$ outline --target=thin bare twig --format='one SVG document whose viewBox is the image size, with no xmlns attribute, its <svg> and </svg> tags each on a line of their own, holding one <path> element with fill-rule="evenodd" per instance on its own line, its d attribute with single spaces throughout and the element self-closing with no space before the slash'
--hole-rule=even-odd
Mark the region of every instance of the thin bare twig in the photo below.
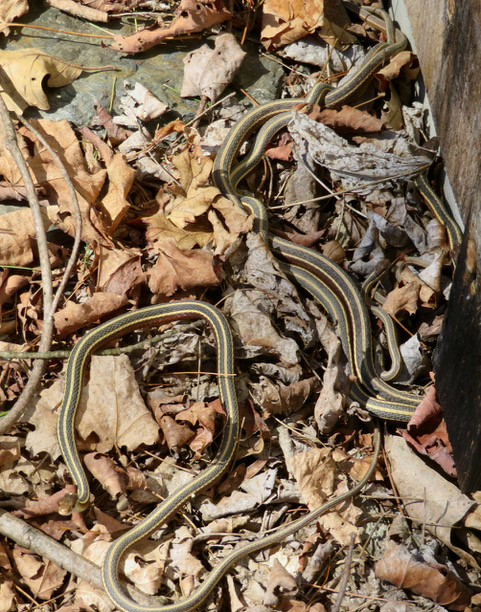
<svg viewBox="0 0 481 612">
<path fill-rule="evenodd" d="M 14 127 L 8 110 L 2 96 L 0 96 L 0 118 L 3 124 L 5 135 L 5 145 L 16 163 L 25 187 L 35 227 L 41 271 L 44 311 L 45 312 L 42 333 L 39 345 L 39 351 L 45 352 L 50 349 L 53 332 L 53 320 L 52 313 L 53 291 L 51 270 L 46 235 L 39 202 L 36 191 L 25 160 L 18 145 Z M 0 422 L 0 433 L 5 433 L 19 420 L 36 392 L 45 368 L 45 362 L 37 360 L 34 364 L 29 378 L 20 396 L 14 406 Z M 10 81 L 4 70 L 0 69 L 0 75 L 6 82 Z"/>
<path fill-rule="evenodd" d="M 349 576 L 351 567 L 356 535 L 355 533 L 350 533 L 350 539 L 349 548 L 346 556 L 342 579 L 339 588 L 338 596 L 334 605 L 331 612 L 340 612 L 342 602 L 345 595 Z"/>
</svg>

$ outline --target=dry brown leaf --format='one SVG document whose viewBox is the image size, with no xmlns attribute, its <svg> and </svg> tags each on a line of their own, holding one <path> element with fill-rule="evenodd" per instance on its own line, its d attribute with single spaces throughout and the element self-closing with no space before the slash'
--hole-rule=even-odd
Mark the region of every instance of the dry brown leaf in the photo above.
<svg viewBox="0 0 481 612">
<path fill-rule="evenodd" d="M 65 307 L 54 314 L 54 323 L 59 336 L 63 337 L 92 323 L 96 323 L 105 316 L 113 314 L 128 303 L 127 297 L 109 293 L 96 292 L 86 302 L 79 304 L 69 301 Z"/>
<path fill-rule="evenodd" d="M 38 49 L 21 49 L 10 51 L 0 50 L 0 64 L 11 82 L 7 84 L 2 77 L 2 84 L 4 88 L 0 85 L 0 91 L 9 110 L 21 114 L 29 106 L 35 106 L 41 110 L 46 110 L 50 108 L 47 98 L 42 88 L 42 83 L 47 76 L 47 83 L 49 87 L 60 87 L 68 84 L 75 80 L 82 72 L 82 68 L 52 57 Z"/>
<path fill-rule="evenodd" d="M 28 266 L 33 262 L 36 256 L 36 233 L 32 215 L 30 209 L 26 208 L 1 215 L 0 220 L 0 264 L 12 266 Z M 42 219 L 45 231 L 49 228 L 50 222 L 46 213 L 45 209 L 41 209 Z"/>
<path fill-rule="evenodd" d="M 344 105 L 341 110 L 327 109 L 323 109 L 318 113 L 316 113 L 316 119 L 323 122 L 327 126 L 331 127 L 341 134 L 349 132 L 365 133 L 378 132 L 384 127 L 384 121 L 370 114 L 369 112 L 354 108 Z"/>
<path fill-rule="evenodd" d="M 401 434 L 420 454 L 428 456 L 440 466 L 450 477 L 457 477 L 451 445 L 449 441 L 446 423 L 443 418 L 435 388 L 433 385 L 424 396 L 408 424 L 407 430 L 403 430 Z"/>
<path fill-rule="evenodd" d="M 92 475 L 97 479 L 113 499 L 117 498 L 126 491 L 129 478 L 125 471 L 121 468 L 110 458 L 100 453 L 87 453 L 83 458 L 83 462 Z"/>
<path fill-rule="evenodd" d="M 0 307 L 13 296 L 17 291 L 25 286 L 29 281 L 24 275 L 11 274 L 9 270 L 5 269 L 0 274 Z M 4 246 L 2 243 L 3 233 L 0 229 L 0 252 L 5 253 Z M 9 349 L 1 349 L 5 351 Z M 0 221 L 0 228 L 2 227 Z M 5 215 L 1 216 L 5 218 Z"/>
<path fill-rule="evenodd" d="M 476 503 L 466 495 L 462 494 L 458 487 L 440 474 L 439 470 L 432 468 L 426 463 L 425 459 L 412 450 L 405 440 L 397 436 L 386 436 L 385 441 L 386 457 L 389 461 L 391 477 L 401 499 L 405 500 L 404 507 L 409 516 L 413 518 L 417 524 L 421 524 L 440 541 L 467 563 L 474 567 L 479 568 L 477 562 L 470 553 L 466 551 L 462 542 L 466 541 L 467 537 L 461 525 L 467 514 L 476 507 Z"/>
<path fill-rule="evenodd" d="M 423 283 L 417 276 L 406 267 L 401 274 L 401 281 L 402 285 L 389 292 L 382 307 L 386 312 L 392 316 L 396 316 L 399 312 L 404 311 L 409 314 L 413 314 L 417 311 L 419 298 L 419 293 Z"/>
<path fill-rule="evenodd" d="M 282 608 L 283 612 L 326 612 L 326 609 L 322 603 L 318 602 L 312 605 L 308 603 L 302 601 L 285 598 L 283 598 L 282 604 Z M 417 612 L 410 609 L 410 611 L 405 612 Z"/>
<path fill-rule="evenodd" d="M 159 440 L 158 427 L 140 394 L 134 371 L 127 355 L 113 356 L 93 356 L 92 358 L 88 388 L 82 395 L 77 428 L 80 437 L 77 441 L 78 448 L 107 452 L 114 448 L 123 446 L 132 451 L 142 444 L 152 445 Z"/>
<path fill-rule="evenodd" d="M 270 607 L 277 606 L 279 603 L 279 596 L 287 592 L 293 593 L 293 592 L 297 591 L 297 582 L 278 560 L 279 559 L 275 559 L 265 587 L 266 588 L 263 600 L 263 605 Z"/>
<path fill-rule="evenodd" d="M 165 28 L 152 26 L 127 37 L 116 36 L 111 48 L 124 53 L 137 53 L 147 50 L 160 43 L 166 38 L 199 32 L 230 19 L 231 15 L 224 6 L 222 0 L 182 0 L 175 12 L 175 17 L 169 27 Z"/>
<path fill-rule="evenodd" d="M 104 230 L 110 235 L 114 233 L 130 206 L 127 198 L 137 172 L 125 162 L 125 158 L 122 154 L 118 153 L 113 156 L 107 167 L 107 172 L 109 180 L 107 193 L 97 205 Z"/>
<path fill-rule="evenodd" d="M 164 415 L 159 420 L 159 424 L 161 427 L 166 442 L 170 450 L 177 449 L 187 443 L 193 438 L 194 433 L 191 427 L 187 425 L 179 423 L 169 415 Z"/>
<path fill-rule="evenodd" d="M 203 154 L 197 133 L 191 132 L 188 136 L 189 144 L 181 153 L 173 157 L 172 163 L 177 168 L 181 189 L 173 184 L 165 193 L 160 193 L 157 198 L 160 208 L 158 212 L 144 219 L 147 225 L 146 237 L 156 250 L 158 242 L 170 237 L 175 240 L 179 248 L 190 249 L 196 246 L 203 247 L 212 241 L 215 246 L 215 254 L 222 254 L 237 238 L 240 233 L 250 230 L 251 223 L 246 214 L 220 194 L 219 190 L 209 184 L 213 161 L 210 157 Z"/>
<path fill-rule="evenodd" d="M 138 127 L 138 120 L 145 122 L 153 120 L 168 111 L 169 107 L 143 85 L 137 82 L 133 83 L 125 80 L 124 85 L 127 95 L 121 97 L 120 106 L 123 114 L 115 118 L 115 123 L 132 127 Z"/>
<path fill-rule="evenodd" d="M 171 237 L 157 242 L 157 248 L 159 256 L 155 264 L 148 272 L 148 280 L 149 288 L 155 296 L 171 296 L 179 289 L 186 291 L 196 287 L 209 287 L 219 285 L 220 277 L 215 270 L 213 260 L 213 254 L 207 251 L 197 249 L 188 251 L 180 250 Z"/>
<path fill-rule="evenodd" d="M 201 454 L 206 447 L 211 444 L 214 438 L 216 421 L 219 414 L 225 415 L 222 405 L 220 400 L 215 400 L 209 403 L 199 402 L 194 402 L 189 408 L 178 413 L 175 418 L 177 422 L 187 421 L 196 428 L 195 435 L 189 442 L 189 446 L 195 454 L 195 459 L 200 458 Z"/>
<path fill-rule="evenodd" d="M 270 148 L 266 150 L 265 154 L 269 159 L 273 159 L 281 161 L 290 161 L 292 158 L 292 147 L 290 143 L 286 145 L 281 145 Z"/>
<path fill-rule="evenodd" d="M 145 281 L 145 275 L 142 270 L 140 254 L 133 253 L 131 249 L 127 250 L 117 249 L 111 249 L 104 247 L 99 247 L 99 268 L 97 280 L 97 285 L 103 292 L 121 295 L 129 295 L 137 286 Z"/>
<path fill-rule="evenodd" d="M 379 70 L 376 74 L 376 78 L 378 78 L 380 82 L 390 81 L 398 77 L 401 71 L 405 67 L 410 67 L 414 56 L 411 51 L 402 51 L 393 57 L 387 65 Z M 419 72 L 419 67 L 416 67 L 416 69 L 411 71 L 410 78 L 412 80 L 416 79 Z M 381 89 L 384 91 L 386 86 Z"/>
<path fill-rule="evenodd" d="M 191 249 L 198 246 L 202 248 L 208 244 L 212 238 L 212 228 L 209 226 L 203 226 L 199 223 L 189 225 L 184 228 L 179 228 L 176 224 L 172 222 L 164 212 L 159 210 L 158 212 L 144 219 L 147 225 L 146 236 L 147 241 L 156 248 L 157 242 L 162 240 L 173 239 L 179 248 L 184 250 Z"/>
<path fill-rule="evenodd" d="M 16 437 L 12 436 L 2 436 L 0 439 L 0 467 L 4 467 L 10 465 L 14 463 L 19 459 L 20 455 L 20 448 L 19 441 Z"/>
<path fill-rule="evenodd" d="M 46 600 L 50 599 L 55 591 L 62 585 L 67 572 L 53 563 L 47 563 L 42 559 L 28 552 L 15 546 L 13 553 L 16 567 L 30 589 L 35 598 Z"/>
<path fill-rule="evenodd" d="M 3 33 L 7 37 L 10 33 L 10 29 L 6 24 L 10 23 L 28 12 L 29 8 L 27 0 L 4 0 L 0 6 L 0 33 Z"/>
<path fill-rule="evenodd" d="M 241 48 L 233 34 L 227 33 L 216 36 L 214 50 L 210 46 L 205 45 L 186 55 L 183 60 L 184 66 L 184 78 L 181 91 L 181 97 L 198 96 L 206 96 L 211 102 L 215 102 L 232 79 L 239 68 L 246 54 Z"/>
<path fill-rule="evenodd" d="M 281 414 L 285 416 L 289 415 L 299 410 L 305 403 L 309 397 L 318 388 L 318 381 L 316 376 L 286 385 L 278 380 L 274 382 L 267 378 L 263 378 L 260 385 L 261 393 L 256 395 L 256 399 L 261 404 L 262 408 L 271 414 Z"/>
<path fill-rule="evenodd" d="M 419 559 L 413 554 L 403 545 L 397 545 L 389 540 L 384 557 L 375 564 L 375 574 L 377 578 L 387 581 L 399 588 L 408 589 L 433 601 L 451 610 L 464 610 L 469 604 L 472 593 L 470 589 L 463 583 L 446 567 L 439 564 L 435 567 Z"/>
</svg>

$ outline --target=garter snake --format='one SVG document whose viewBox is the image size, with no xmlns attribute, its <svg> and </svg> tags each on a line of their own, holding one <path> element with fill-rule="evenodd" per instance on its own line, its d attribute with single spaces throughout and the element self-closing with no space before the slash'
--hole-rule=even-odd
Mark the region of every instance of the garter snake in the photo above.
<svg viewBox="0 0 481 612">
<path fill-rule="evenodd" d="M 380 434 L 376 435 L 374 454 L 370 469 L 354 488 L 269 535 L 244 546 L 237 548 L 215 567 L 194 593 L 179 603 L 147 607 L 134 603 L 124 592 L 118 579 L 120 560 L 128 548 L 167 521 L 188 499 L 216 480 L 227 468 L 235 453 L 239 429 L 239 421 L 233 377 L 233 354 L 231 334 L 227 322 L 217 309 L 203 302 L 188 301 L 149 307 L 122 315 L 97 327 L 82 338 L 73 350 L 67 366 L 64 397 L 58 420 L 58 437 L 62 453 L 78 489 L 78 508 L 84 508 L 89 502 L 89 487 L 74 443 L 74 420 L 81 393 L 83 373 L 91 353 L 108 341 L 140 327 L 152 326 L 183 318 L 203 318 L 209 323 L 215 337 L 218 351 L 217 364 L 220 396 L 227 416 L 221 443 L 215 461 L 189 483 L 178 489 L 144 519 L 109 547 L 102 569 L 102 576 L 105 590 L 116 606 L 125 612 L 187 612 L 196 608 L 208 597 L 215 585 L 238 559 L 277 542 L 305 526 L 332 507 L 350 498 L 364 486 L 374 469 L 380 446 Z M 369 345 L 368 319 L 358 290 L 339 267 L 333 268 L 317 254 L 309 255 L 299 247 L 273 236 L 270 240 L 273 250 L 287 259 L 286 270 L 305 287 L 311 287 L 311 292 L 339 321 L 346 330 L 344 341 L 355 365 L 361 384 L 354 389 L 353 395 L 368 406 L 372 412 L 386 418 L 406 420 L 417 402 L 411 395 L 390 387 L 378 378 L 370 360 L 364 357 Z M 214 180 L 221 191 L 237 203 L 247 205 L 245 197 L 241 203 L 232 184 L 232 168 L 240 146 L 247 136 L 268 120 L 300 104 L 315 104 L 324 97 L 324 105 L 329 107 L 341 104 L 365 87 L 373 75 L 386 60 L 406 46 L 406 38 L 392 26 L 391 20 L 382 11 L 365 9 L 368 20 L 376 21 L 376 16 L 383 16 L 389 41 L 377 45 L 369 52 L 359 70 L 335 89 L 327 91 L 325 84 L 316 84 L 306 98 L 274 101 L 260 106 L 246 114 L 230 132 L 219 152 L 214 167 Z M 320 279 L 326 282 L 325 290 L 320 290 Z"/>
</svg>

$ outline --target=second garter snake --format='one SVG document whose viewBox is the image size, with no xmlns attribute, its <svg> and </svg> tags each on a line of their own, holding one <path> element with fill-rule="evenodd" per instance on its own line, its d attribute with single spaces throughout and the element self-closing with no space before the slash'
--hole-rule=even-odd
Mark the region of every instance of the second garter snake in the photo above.
<svg viewBox="0 0 481 612">
<path fill-rule="evenodd" d="M 374 470 L 380 446 L 380 433 L 376 434 L 373 458 L 370 469 L 354 488 L 269 535 L 232 551 L 216 566 L 193 594 L 178 603 L 145 606 L 136 603 L 125 594 L 119 580 L 119 564 L 125 552 L 140 539 L 146 537 L 166 521 L 190 498 L 215 481 L 227 468 L 235 453 L 239 429 L 239 421 L 233 376 L 233 350 L 229 327 L 224 317 L 216 308 L 202 302 L 188 301 L 159 305 L 124 314 L 99 326 L 80 340 L 71 355 L 67 368 L 64 398 L 58 420 L 58 438 L 65 461 L 77 486 L 79 508 L 89 504 L 89 487 L 75 446 L 74 433 L 75 414 L 81 394 L 83 373 L 90 355 L 99 346 L 136 328 L 155 325 L 181 318 L 204 318 L 209 324 L 215 336 L 218 351 L 217 364 L 220 396 L 226 411 L 226 423 L 216 460 L 191 481 L 173 493 L 144 519 L 110 546 L 103 564 L 102 574 L 105 590 L 119 610 L 126 612 L 186 612 L 199 608 L 228 569 L 242 557 L 279 541 L 311 522 L 332 507 L 350 498 L 363 487 Z M 417 404 L 417 398 L 388 385 L 378 377 L 369 354 L 369 318 L 359 292 L 344 271 L 314 252 L 307 253 L 302 248 L 276 237 L 269 237 L 271 248 L 287 260 L 283 268 L 321 302 L 341 328 L 345 349 L 359 378 L 359 384 L 354 387 L 353 396 L 366 405 L 376 415 L 397 420 L 407 420 Z M 233 167 L 240 145 L 249 133 L 257 129 L 268 120 L 290 109 L 297 104 L 314 104 L 323 99 L 326 106 L 334 106 L 342 103 L 361 90 L 385 61 L 406 46 L 406 38 L 392 26 L 391 20 L 383 12 L 368 10 L 368 19 L 383 17 L 389 41 L 377 45 L 369 52 L 359 70 L 338 88 L 328 90 L 324 84 L 317 84 L 305 99 L 283 100 L 267 103 L 249 112 L 230 132 L 216 159 L 213 178 L 223 193 L 237 203 L 249 207 L 262 216 L 259 202 L 253 198 L 239 198 L 234 188 L 241 173 L 233 174 Z"/>
</svg>

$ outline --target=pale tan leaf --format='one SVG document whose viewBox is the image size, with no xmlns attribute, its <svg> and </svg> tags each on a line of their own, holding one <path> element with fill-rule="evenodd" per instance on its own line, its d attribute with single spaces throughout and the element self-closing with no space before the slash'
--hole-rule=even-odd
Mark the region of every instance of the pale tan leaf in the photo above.
<svg viewBox="0 0 481 612">
<path fill-rule="evenodd" d="M 15 547 L 13 553 L 17 569 L 29 587 L 35 597 L 44 600 L 50 599 L 55 591 L 62 585 L 67 572 L 53 563 L 47 563 L 42 559 L 37 557 L 31 553 L 27 553 L 22 549 Z"/>
<path fill-rule="evenodd" d="M 132 365 L 126 355 L 114 356 L 94 356 L 92 358 L 88 387 L 82 395 L 77 428 L 80 436 L 79 446 L 107 453 L 111 448 L 124 446 L 132 451 L 141 444 L 152 445 L 159 440 L 158 427 L 140 394 Z"/>
<path fill-rule="evenodd" d="M 10 33 L 10 28 L 5 24 L 11 23 L 28 12 L 29 8 L 27 0 L 4 0 L 0 6 L 0 33 L 7 37 Z M 2 599 L 0 595 L 0 600 Z"/>
<path fill-rule="evenodd" d="M 279 605 L 279 596 L 285 593 L 293 592 L 297 591 L 297 582 L 292 576 L 277 559 L 274 559 L 273 567 L 270 572 L 266 587 L 265 595 L 263 600 L 263 604 L 270 607 Z"/>
<path fill-rule="evenodd" d="M 228 85 L 239 68 L 246 54 L 241 48 L 233 34 L 227 33 L 216 36 L 214 50 L 210 46 L 205 45 L 190 53 L 183 59 L 184 65 L 184 78 L 181 93 L 181 97 L 198 96 L 205 96 L 212 102 L 216 101 L 224 89 Z"/>
<path fill-rule="evenodd" d="M 68 84 L 75 80 L 82 72 L 82 68 L 53 57 L 38 49 L 21 49 L 10 51 L 0 50 L 0 63 L 14 88 L 13 92 L 9 87 L 6 91 L 0 87 L 0 93 L 4 95 L 5 102 L 9 110 L 22 114 L 28 106 L 35 106 L 41 110 L 46 110 L 50 108 L 47 98 L 42 88 L 42 83 L 45 77 L 48 77 L 47 83 L 49 87 L 60 87 Z"/>
</svg>

